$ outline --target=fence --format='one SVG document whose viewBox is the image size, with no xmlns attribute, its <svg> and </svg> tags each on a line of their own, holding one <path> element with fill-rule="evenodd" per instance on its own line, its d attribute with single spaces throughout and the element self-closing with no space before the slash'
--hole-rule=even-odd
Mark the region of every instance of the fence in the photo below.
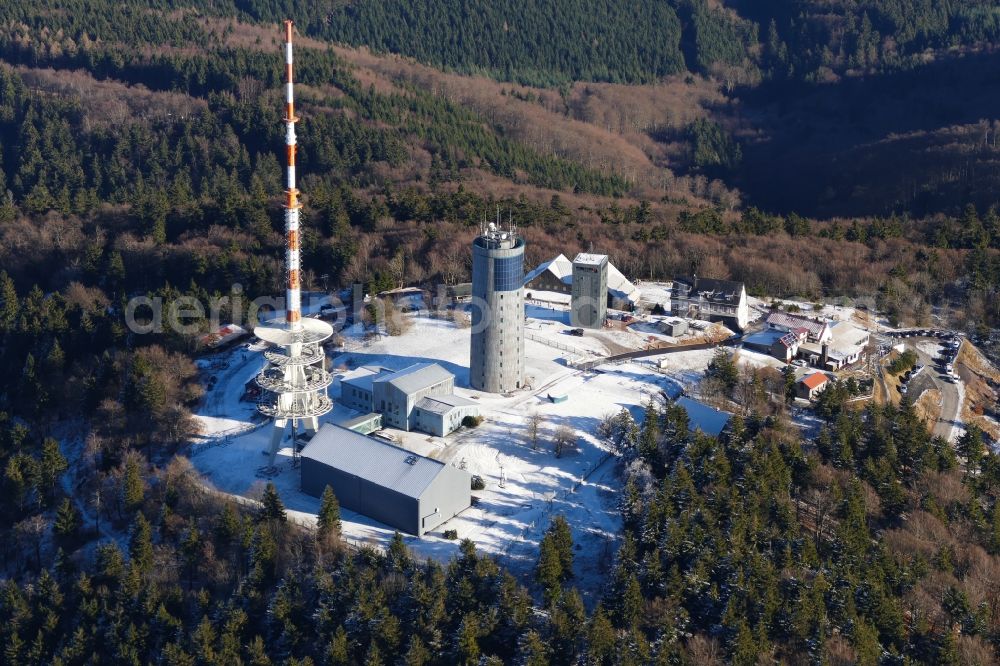
<svg viewBox="0 0 1000 666">
<path fill-rule="evenodd" d="M 216 433 L 209 436 L 200 442 L 194 444 L 195 452 L 221 446 L 226 446 L 231 443 L 234 438 L 246 435 L 255 431 L 271 423 L 268 419 L 255 423 L 251 423 Z"/>
<path fill-rule="evenodd" d="M 601 359 L 596 359 L 579 363 L 573 367 L 583 370 L 589 370 L 597 366 L 610 363 L 615 364 L 624 363 L 636 359 L 688 351 L 695 351 L 735 345 L 741 338 L 740 336 L 733 336 L 722 341 L 675 346 L 633 351 L 611 356 Z"/>
<path fill-rule="evenodd" d="M 576 354 L 594 353 L 586 350 L 582 350 L 551 339 L 536 335 L 525 329 L 524 333 L 525 339 L 534 341 L 559 350 Z"/>
<path fill-rule="evenodd" d="M 613 451 L 607 450 L 594 463 L 584 470 L 580 477 L 571 487 L 559 492 L 553 492 L 543 499 L 547 506 L 543 514 L 548 515 L 552 513 L 553 507 L 553 502 L 557 497 L 564 500 L 577 491 L 589 477 L 614 455 Z M 525 536 L 537 527 L 538 521 L 531 521 L 522 528 L 517 535 L 510 538 L 499 552 L 504 556 L 508 556 L 510 550 L 514 545 L 522 542 Z"/>
</svg>

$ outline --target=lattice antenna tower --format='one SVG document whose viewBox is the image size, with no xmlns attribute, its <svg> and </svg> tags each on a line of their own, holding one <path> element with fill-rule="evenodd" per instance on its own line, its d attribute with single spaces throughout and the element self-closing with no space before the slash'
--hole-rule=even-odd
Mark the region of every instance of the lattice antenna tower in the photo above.
<svg viewBox="0 0 1000 666">
<path fill-rule="evenodd" d="M 294 453 L 296 431 L 300 425 L 308 432 L 316 433 L 319 418 L 333 409 L 327 390 L 333 380 L 325 367 L 325 353 L 321 343 L 332 336 L 333 330 L 328 323 L 312 318 L 303 319 L 301 311 L 301 281 L 299 213 L 301 206 L 296 181 L 296 140 L 293 83 L 293 22 L 287 19 L 284 23 L 286 75 L 285 144 L 286 160 L 285 221 L 286 243 L 286 316 L 255 327 L 255 335 L 270 345 L 264 354 L 268 364 L 255 380 L 263 391 L 257 410 L 273 420 L 273 428 L 269 450 L 269 470 L 274 470 L 276 456 L 285 432 L 291 427 Z"/>
</svg>

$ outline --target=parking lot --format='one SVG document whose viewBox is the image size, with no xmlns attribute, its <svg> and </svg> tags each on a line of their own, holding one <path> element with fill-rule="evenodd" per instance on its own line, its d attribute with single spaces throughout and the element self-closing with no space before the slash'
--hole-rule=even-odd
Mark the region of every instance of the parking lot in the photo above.
<svg viewBox="0 0 1000 666">
<path fill-rule="evenodd" d="M 956 427 L 962 427 L 960 419 L 962 396 L 953 364 L 961 345 L 961 339 L 951 334 L 940 335 L 926 335 L 927 331 L 921 331 L 925 335 L 911 335 L 902 339 L 907 348 L 917 353 L 917 365 L 901 377 L 901 392 L 915 401 L 926 391 L 935 389 L 941 393 L 941 415 L 934 427 L 934 434 L 952 440 L 956 435 Z"/>
</svg>

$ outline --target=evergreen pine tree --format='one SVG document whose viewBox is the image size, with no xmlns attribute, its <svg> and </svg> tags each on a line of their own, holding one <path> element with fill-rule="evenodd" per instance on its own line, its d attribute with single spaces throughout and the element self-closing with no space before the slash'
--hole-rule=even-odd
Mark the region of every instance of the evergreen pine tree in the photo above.
<svg viewBox="0 0 1000 666">
<path fill-rule="evenodd" d="M 1000 500 L 994 502 L 991 513 L 990 528 L 988 543 L 988 547 L 991 553 L 995 555 L 1000 555 Z"/>
<path fill-rule="evenodd" d="M 403 663 L 407 666 L 425 666 L 431 660 L 431 654 L 421 638 L 417 634 L 413 634 L 410 639 L 407 650 L 403 658 Z"/>
<path fill-rule="evenodd" d="M 529 630 L 522 636 L 518 642 L 517 651 L 517 659 L 516 663 L 522 666 L 548 666 L 549 662 L 548 649 L 546 645 L 536 631 Z"/>
<path fill-rule="evenodd" d="M 5 271 L 0 271 L 0 336 L 14 330 L 16 324 L 20 309 L 19 301 L 13 280 L 9 276 Z"/>
<path fill-rule="evenodd" d="M 321 540 L 325 540 L 333 536 L 339 537 L 342 530 L 339 503 L 331 487 L 327 484 L 322 495 L 320 509 L 317 518 L 317 535 Z"/>
<path fill-rule="evenodd" d="M 731 663 L 735 666 L 757 666 L 759 652 L 758 647 L 751 631 L 745 620 L 740 619 L 733 641 L 731 649 Z"/>
<path fill-rule="evenodd" d="M 615 651 L 615 631 L 601 604 L 598 604 L 591 618 L 587 631 L 587 651 L 591 663 L 600 664 L 609 663 Z"/>
<path fill-rule="evenodd" d="M 385 662 L 382 658 L 381 653 L 376 642 L 373 640 L 370 645 L 364 660 L 364 666 L 384 666 Z"/>
<path fill-rule="evenodd" d="M 282 522 L 287 520 L 285 508 L 275 487 L 272 481 L 267 483 L 261 502 L 261 518 L 264 520 L 276 520 Z"/>
<path fill-rule="evenodd" d="M 622 626 L 626 628 L 634 626 L 639 620 L 642 614 L 644 602 L 640 585 L 635 573 L 630 573 L 626 581 L 621 600 L 620 617 Z"/>
<path fill-rule="evenodd" d="M 967 469 L 974 474 L 977 471 L 985 454 L 985 447 L 982 430 L 976 424 L 970 424 L 963 435 L 959 438 L 956 448 L 961 455 L 966 458 Z"/>
<path fill-rule="evenodd" d="M 552 538 L 554 542 L 559 556 L 561 571 L 561 580 L 565 581 L 573 578 L 573 565 L 574 559 L 572 535 L 569 525 L 565 517 L 561 514 L 554 517 L 547 532 Z"/>
<path fill-rule="evenodd" d="M 539 558 L 536 566 L 535 577 L 542 588 L 545 599 L 549 604 L 556 599 L 560 590 L 563 577 L 560 554 L 556 543 L 550 533 L 546 533 L 541 542 L 539 549 Z"/>
<path fill-rule="evenodd" d="M 71 538 L 76 535 L 77 531 L 80 527 L 82 521 L 80 513 L 71 499 L 67 497 L 60 504 L 56 512 L 54 527 L 56 534 L 64 538 Z"/>
<path fill-rule="evenodd" d="M 639 455 L 651 464 L 657 463 L 660 426 L 660 417 L 659 412 L 654 401 L 650 400 L 647 404 L 639 441 L 638 448 Z"/>
<path fill-rule="evenodd" d="M 396 531 L 391 539 L 387 553 L 387 562 L 392 569 L 396 571 L 404 571 L 409 569 L 411 561 L 409 551 L 400 533 Z"/>
<path fill-rule="evenodd" d="M 330 663 L 338 666 L 342 666 L 348 664 L 350 660 L 348 638 L 344 628 L 341 624 L 335 631 L 327 650 L 327 657 Z"/>
<path fill-rule="evenodd" d="M 202 554 L 202 549 L 201 536 L 199 531 L 193 520 L 189 526 L 180 548 L 183 560 L 184 568 L 187 573 L 188 584 L 190 585 L 193 579 L 194 574 L 201 560 Z"/>
<path fill-rule="evenodd" d="M 250 643 L 247 648 L 249 660 L 248 661 L 250 666 L 269 666 L 273 663 L 267 653 L 267 649 L 261 636 L 257 635 Z"/>
<path fill-rule="evenodd" d="M 466 666 L 474 666 L 478 663 L 481 652 L 478 642 L 479 636 L 479 621 L 475 613 L 468 613 L 463 617 L 458 629 L 455 642 L 455 649 L 456 663 Z"/>
<path fill-rule="evenodd" d="M 228 545 L 232 543 L 240 533 L 241 527 L 233 502 L 227 501 L 223 506 L 216 524 L 215 531 L 216 538 L 224 545 Z"/>
<path fill-rule="evenodd" d="M 39 467 L 43 495 L 50 498 L 60 478 L 68 468 L 68 462 L 61 452 L 58 441 L 48 436 L 43 442 L 42 449 L 41 463 Z"/>
<path fill-rule="evenodd" d="M 126 459 L 122 483 L 122 500 L 127 511 L 134 511 L 142 504 L 144 497 L 144 482 L 141 476 L 138 460 L 136 456 L 128 456 Z"/>
<path fill-rule="evenodd" d="M 129 545 L 129 552 L 131 560 L 141 573 L 148 573 L 152 567 L 153 557 L 151 526 L 143 514 L 138 511 L 133 525 Z"/>
<path fill-rule="evenodd" d="M 945 628 L 939 641 L 938 640 L 937 653 L 935 656 L 934 663 L 940 666 L 961 666 L 963 662 L 959 652 L 955 634 L 949 628 Z"/>
</svg>

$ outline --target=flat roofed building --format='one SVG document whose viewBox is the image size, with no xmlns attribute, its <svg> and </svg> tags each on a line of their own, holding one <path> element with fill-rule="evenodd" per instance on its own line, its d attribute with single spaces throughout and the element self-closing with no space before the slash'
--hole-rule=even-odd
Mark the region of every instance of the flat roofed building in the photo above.
<svg viewBox="0 0 1000 666">
<path fill-rule="evenodd" d="M 414 405 L 414 427 L 419 430 L 442 437 L 446 436 L 461 426 L 463 421 L 467 416 L 478 417 L 480 412 L 478 403 L 456 395 L 440 395 L 422 398 Z"/>
<path fill-rule="evenodd" d="M 703 278 L 696 275 L 674 278 L 671 291 L 671 314 L 691 318 L 723 323 L 740 331 L 745 330 L 749 323 L 749 305 L 744 283 L 732 281 Z"/>
<path fill-rule="evenodd" d="M 423 398 L 429 396 L 443 396 L 452 395 L 454 388 L 454 375 L 435 363 L 417 363 L 394 373 L 378 376 L 372 381 L 373 389 L 374 411 L 382 412 L 385 425 L 409 431 L 416 425 L 413 411 L 416 404 Z"/>
<path fill-rule="evenodd" d="M 336 424 L 347 429 L 366 435 L 382 429 L 382 415 L 376 412 L 374 412 L 349 418 L 336 422 Z"/>
<path fill-rule="evenodd" d="M 571 306 L 570 318 L 572 326 L 596 329 L 602 327 L 606 318 L 608 286 L 608 256 L 582 253 L 576 256 L 572 265 Z"/>
<path fill-rule="evenodd" d="M 671 319 L 664 319 L 657 323 L 657 328 L 662 334 L 674 337 L 678 337 L 688 332 L 688 326 L 687 322 L 681 319 L 673 318 Z"/>
<path fill-rule="evenodd" d="M 328 484 L 343 507 L 408 533 L 420 536 L 436 528 L 471 505 L 471 475 L 463 470 L 332 424 L 324 424 L 301 452 L 301 487 L 303 492 L 319 498 Z"/>
</svg>

